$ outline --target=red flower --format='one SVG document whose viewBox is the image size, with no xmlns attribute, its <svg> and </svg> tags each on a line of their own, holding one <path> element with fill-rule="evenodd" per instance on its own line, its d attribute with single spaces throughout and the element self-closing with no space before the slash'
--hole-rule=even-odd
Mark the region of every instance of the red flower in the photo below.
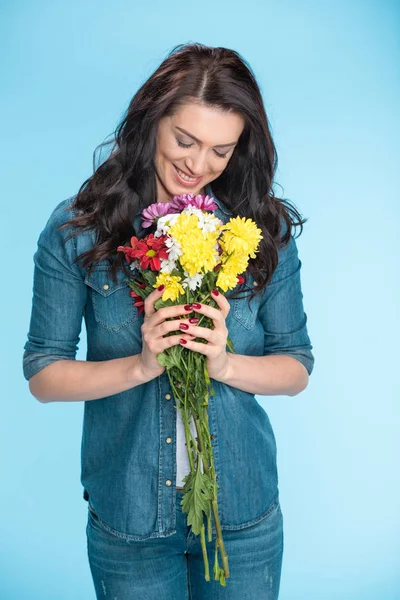
<svg viewBox="0 0 400 600">
<path fill-rule="evenodd" d="M 144 310 L 144 301 L 134 290 L 130 290 L 130 296 L 134 298 L 134 302 L 133 304 L 138 310 L 138 314 L 140 315 Z M 139 284 L 138 284 L 141 288 L 143 286 Z"/>
<path fill-rule="evenodd" d="M 237 276 L 238 284 L 243 284 L 245 280 L 243 276 L 239 275 Z"/>
<path fill-rule="evenodd" d="M 141 240 L 132 235 L 131 241 L 131 247 L 118 246 L 117 250 L 125 252 L 126 259 L 129 263 L 134 259 L 138 259 L 140 262 L 140 267 L 143 269 L 147 269 L 150 265 L 150 270 L 159 271 L 161 267 L 160 259 L 168 259 L 168 249 L 165 245 L 166 236 L 155 237 L 152 233 Z"/>
</svg>

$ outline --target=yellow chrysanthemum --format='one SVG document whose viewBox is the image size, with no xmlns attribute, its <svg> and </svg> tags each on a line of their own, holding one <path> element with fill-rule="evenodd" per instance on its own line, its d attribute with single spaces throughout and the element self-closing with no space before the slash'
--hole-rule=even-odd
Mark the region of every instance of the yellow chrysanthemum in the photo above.
<svg viewBox="0 0 400 600">
<path fill-rule="evenodd" d="M 218 276 L 216 281 L 216 285 L 225 292 L 229 289 L 233 289 L 237 284 L 237 276 L 234 272 L 226 271 L 222 268 L 218 271 Z"/>
<path fill-rule="evenodd" d="M 167 272 L 160 272 L 157 277 L 153 287 L 156 288 L 163 284 L 165 285 L 165 289 L 162 296 L 163 301 L 170 299 L 173 301 L 177 299 L 179 295 L 186 293 L 183 287 L 180 282 L 181 278 L 177 276 L 173 276 Z"/>
<path fill-rule="evenodd" d="M 180 245 L 182 253 L 179 259 L 182 268 L 188 272 L 191 277 L 198 273 L 211 271 L 217 263 L 219 258 L 214 246 L 219 235 L 219 230 L 205 233 L 198 225 L 198 217 L 194 214 L 181 213 L 169 230 L 169 235 L 173 237 Z"/>
<path fill-rule="evenodd" d="M 216 281 L 216 285 L 226 292 L 228 289 L 232 289 L 236 287 L 237 283 L 237 276 L 245 271 L 248 265 L 248 259 L 241 256 L 235 256 L 235 254 L 231 255 L 218 271 L 218 276 Z"/>
<path fill-rule="evenodd" d="M 249 260 L 248 256 L 244 253 L 239 254 L 235 252 L 230 256 L 226 258 L 226 254 L 224 252 L 221 256 L 222 261 L 224 270 L 236 273 L 236 275 L 243 273 L 246 269 L 248 265 Z"/>
<path fill-rule="evenodd" d="M 257 251 L 259 243 L 262 238 L 262 231 L 252 219 L 238 216 L 230 219 L 226 224 L 222 226 L 223 232 L 220 243 L 224 251 L 229 254 L 230 253 L 235 252 L 239 255 L 244 254 L 252 258 L 256 257 L 255 252 Z"/>
</svg>

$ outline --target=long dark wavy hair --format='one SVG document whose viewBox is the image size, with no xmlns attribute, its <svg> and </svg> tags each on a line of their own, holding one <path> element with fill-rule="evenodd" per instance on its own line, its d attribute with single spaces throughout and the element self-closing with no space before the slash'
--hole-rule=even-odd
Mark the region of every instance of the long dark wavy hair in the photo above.
<svg viewBox="0 0 400 600">
<path fill-rule="evenodd" d="M 161 118 L 175 114 L 183 104 L 193 101 L 215 108 L 240 114 L 245 122 L 244 128 L 226 168 L 218 178 L 211 182 L 213 193 L 237 216 L 252 218 L 262 230 L 263 236 L 256 258 L 250 260 L 248 269 L 258 286 L 251 288 L 251 298 L 268 284 L 278 264 L 278 247 L 286 245 L 289 241 L 292 227 L 300 226 L 300 234 L 306 221 L 288 201 L 276 197 L 273 191 L 274 177 L 277 166 L 277 154 L 258 84 L 250 67 L 236 51 L 221 47 L 211 47 L 196 43 L 177 45 L 156 70 L 145 82 L 131 100 L 125 115 L 115 131 L 114 145 L 108 158 L 96 168 L 94 157 L 93 175 L 82 184 L 71 207 L 76 215 L 61 227 L 73 226 L 76 230 L 70 235 L 76 235 L 80 228 L 95 231 L 95 246 L 76 257 L 83 267 L 90 271 L 98 261 L 106 259 L 110 262 L 112 277 L 121 267 L 127 275 L 132 274 L 125 261 L 124 253 L 116 251 L 118 245 L 128 245 L 131 237 L 140 233 L 134 230 L 133 220 L 136 213 L 155 201 L 157 195 L 154 159 L 158 125 Z M 239 294 L 226 297 L 235 297 L 250 289 L 244 284 L 238 288 Z M 286 222 L 286 233 L 281 237 L 281 218 Z M 112 142 L 103 142 L 98 148 Z"/>
</svg>

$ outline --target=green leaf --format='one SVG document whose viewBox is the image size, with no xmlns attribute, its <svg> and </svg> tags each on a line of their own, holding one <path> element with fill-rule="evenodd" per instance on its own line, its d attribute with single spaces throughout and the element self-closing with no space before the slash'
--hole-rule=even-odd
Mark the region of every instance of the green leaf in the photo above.
<svg viewBox="0 0 400 600">
<path fill-rule="evenodd" d="M 151 270 L 143 270 L 142 273 L 142 275 L 146 282 L 147 282 L 152 288 L 154 284 L 158 275 L 158 271 L 156 272 L 155 272 Z"/>
<path fill-rule="evenodd" d="M 210 378 L 208 373 L 207 366 L 206 362 L 204 362 L 204 375 L 206 384 L 209 385 L 211 382 Z"/>
<path fill-rule="evenodd" d="M 157 359 L 160 365 L 165 367 L 165 368 L 169 369 L 173 367 L 177 367 L 179 368 L 181 364 L 180 353 L 181 347 L 174 346 L 165 350 L 157 355 Z"/>
<path fill-rule="evenodd" d="M 129 287 L 135 291 L 142 299 L 146 299 L 150 292 L 146 289 L 141 288 L 137 283 L 131 280 L 128 280 Z"/>
<path fill-rule="evenodd" d="M 171 299 L 163 300 L 162 301 L 162 297 L 161 297 L 155 301 L 154 304 L 155 309 L 158 310 L 161 308 L 169 306 L 173 306 L 176 305 L 176 301 L 172 301 Z"/>
<path fill-rule="evenodd" d="M 237 352 L 234 349 L 233 344 L 230 338 L 228 336 L 227 341 L 227 343 L 226 344 L 230 352 L 235 353 Z"/>
<path fill-rule="evenodd" d="M 190 473 L 185 477 L 186 481 L 183 492 L 182 507 L 182 512 L 188 513 L 187 521 L 187 525 L 192 527 L 192 531 L 196 535 L 200 534 L 202 525 L 204 520 L 203 511 L 207 517 L 209 511 L 208 508 L 211 498 L 209 490 L 209 486 L 207 486 L 207 476 L 201 473 L 199 466 L 195 473 Z M 197 455 L 199 461 L 201 454 Z"/>
</svg>

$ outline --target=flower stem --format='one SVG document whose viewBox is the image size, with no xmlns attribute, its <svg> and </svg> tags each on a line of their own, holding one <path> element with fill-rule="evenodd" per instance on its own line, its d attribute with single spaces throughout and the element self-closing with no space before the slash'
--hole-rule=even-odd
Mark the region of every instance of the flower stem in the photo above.
<svg viewBox="0 0 400 600">
<path fill-rule="evenodd" d="M 216 530 L 216 543 L 220 549 L 224 572 L 225 578 L 230 577 L 228 559 L 224 544 L 218 511 L 217 496 L 217 488 L 215 478 L 215 471 L 214 474 L 214 484 L 213 488 L 214 492 L 214 497 L 211 501 L 212 510 L 213 512 Z M 209 467 L 207 459 L 205 458 L 204 445 L 201 433 L 201 429 L 199 420 L 195 419 L 195 423 L 199 445 L 203 457 L 204 472 L 209 474 Z M 209 437 L 208 426 L 206 428 Z M 210 448 L 211 446 L 211 439 L 210 441 Z"/>
</svg>

